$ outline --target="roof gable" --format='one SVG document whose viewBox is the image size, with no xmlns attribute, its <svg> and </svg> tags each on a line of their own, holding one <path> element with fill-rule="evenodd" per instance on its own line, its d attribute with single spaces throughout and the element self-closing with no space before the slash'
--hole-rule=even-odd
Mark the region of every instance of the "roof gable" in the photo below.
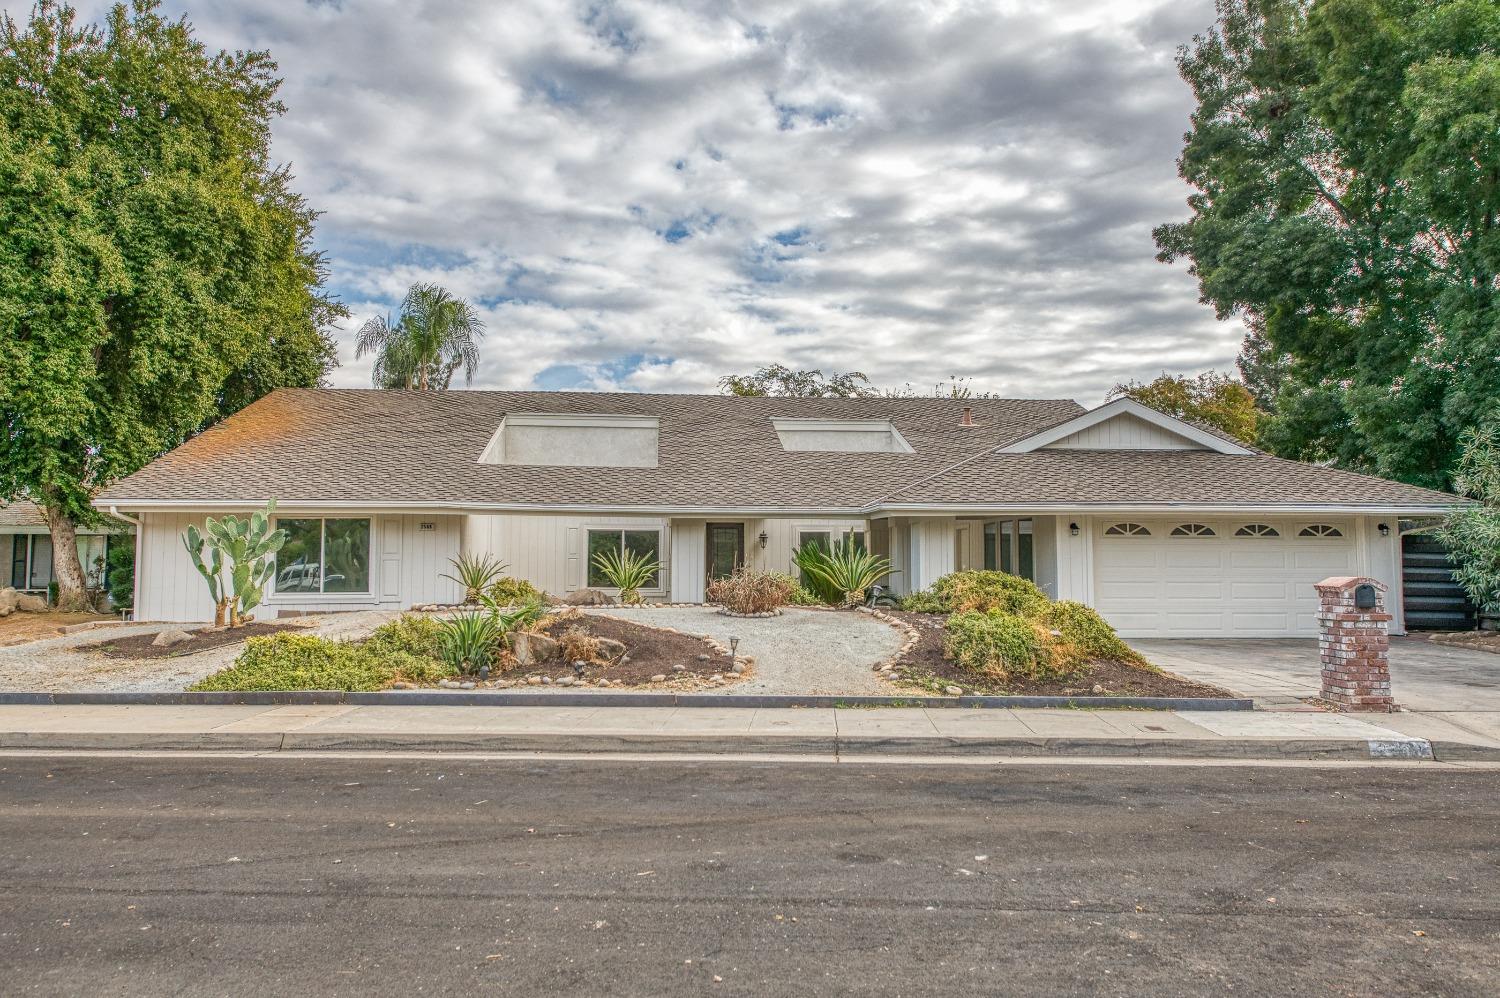
<svg viewBox="0 0 1500 998">
<path fill-rule="evenodd" d="M 1183 420 L 1161 413 L 1130 398 L 1119 398 L 1058 424 L 1009 443 L 997 449 L 996 453 L 1021 454 L 1043 449 L 1080 450 L 1203 450 L 1226 454 L 1249 455 L 1255 451 Z"/>
</svg>

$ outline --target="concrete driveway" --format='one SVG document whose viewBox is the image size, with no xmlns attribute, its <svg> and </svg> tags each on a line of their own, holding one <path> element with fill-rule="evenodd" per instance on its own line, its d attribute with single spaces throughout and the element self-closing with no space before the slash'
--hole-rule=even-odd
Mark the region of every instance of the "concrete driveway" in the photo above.
<svg viewBox="0 0 1500 998">
<path fill-rule="evenodd" d="M 1155 664 L 1190 679 L 1207 682 L 1256 699 L 1258 706 L 1271 708 L 1293 706 L 1303 697 L 1317 696 L 1320 686 L 1316 639 L 1140 639 L 1129 642 Z M 1392 637 L 1390 655 L 1393 696 L 1407 710 L 1433 712 L 1500 712 L 1500 654 L 1453 648 L 1433 643 L 1420 636 Z"/>
</svg>

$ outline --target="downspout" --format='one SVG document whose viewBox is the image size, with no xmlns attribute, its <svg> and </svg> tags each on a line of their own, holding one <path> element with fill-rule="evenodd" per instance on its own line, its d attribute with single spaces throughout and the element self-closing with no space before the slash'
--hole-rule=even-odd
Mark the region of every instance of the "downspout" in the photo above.
<svg viewBox="0 0 1500 998">
<path fill-rule="evenodd" d="M 109 505 L 109 514 L 135 528 L 135 545 L 132 600 L 131 619 L 138 619 L 140 604 L 140 590 L 142 574 L 142 548 L 143 526 L 139 519 L 120 513 L 115 505 Z"/>
</svg>

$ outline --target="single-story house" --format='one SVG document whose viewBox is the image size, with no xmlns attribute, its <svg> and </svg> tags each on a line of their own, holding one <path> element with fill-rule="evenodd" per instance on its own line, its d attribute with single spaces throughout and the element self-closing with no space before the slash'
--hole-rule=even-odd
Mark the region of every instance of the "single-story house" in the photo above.
<svg viewBox="0 0 1500 998">
<path fill-rule="evenodd" d="M 52 553 L 52 538 L 44 516 L 38 507 L 30 501 L 19 500 L 0 505 L 0 556 L 5 558 L 7 567 L 0 579 L 0 588 L 11 587 L 24 591 L 45 592 L 55 577 Z M 105 525 L 97 529 L 81 528 L 77 529 L 77 545 L 81 563 L 90 586 L 102 587 L 105 577 L 109 544 L 133 542 L 122 536 L 132 529 L 126 524 L 107 520 Z"/>
<path fill-rule="evenodd" d="M 654 555 L 663 563 L 648 597 L 701 602 L 707 581 L 741 564 L 789 572 L 796 545 L 853 537 L 892 560 L 897 591 L 919 590 L 958 568 L 994 568 L 1033 578 L 1050 596 L 1092 604 L 1126 636 L 1284 636 L 1316 633 L 1314 581 L 1357 572 L 1386 582 L 1399 615 L 1401 578 L 1398 518 L 1440 515 L 1456 501 L 1449 495 L 1367 476 L 1272 457 L 1210 430 L 1122 398 L 1087 411 L 1072 400 L 898 398 L 805 399 L 569 392 L 311 390 L 278 390 L 99 494 L 96 506 L 139 522 L 137 613 L 145 619 L 203 620 L 213 615 L 207 594 L 178 538 L 207 514 L 247 513 L 274 498 L 289 540 L 280 553 L 268 607 L 274 613 L 407 606 L 455 600 L 459 590 L 441 575 L 459 552 L 493 555 L 540 588 L 558 595 L 603 583 L 590 557 L 603 549 L 627 549 Z"/>
</svg>

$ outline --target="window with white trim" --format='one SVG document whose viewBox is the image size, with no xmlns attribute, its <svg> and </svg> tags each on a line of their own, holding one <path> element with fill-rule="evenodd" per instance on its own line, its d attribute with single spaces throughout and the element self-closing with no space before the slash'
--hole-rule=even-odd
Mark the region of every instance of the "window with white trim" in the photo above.
<svg viewBox="0 0 1500 998">
<path fill-rule="evenodd" d="M 1343 532 L 1333 525 L 1320 523 L 1306 525 L 1299 531 L 1298 536 L 1304 538 L 1337 538 L 1343 536 Z"/>
<path fill-rule="evenodd" d="M 1262 523 L 1252 523 L 1240 526 L 1235 532 L 1234 536 L 1239 537 L 1257 538 L 1262 537 L 1277 537 L 1281 534 L 1277 529 L 1270 525 Z"/>
<path fill-rule="evenodd" d="M 1170 532 L 1171 537 L 1208 537 L 1215 536 L 1215 532 L 1209 525 L 1194 522 L 1181 524 L 1173 528 Z"/>
<path fill-rule="evenodd" d="M 1104 530 L 1105 536 L 1127 536 L 1131 537 L 1150 536 L 1150 531 L 1142 524 L 1131 522 L 1115 523 Z"/>
<path fill-rule="evenodd" d="M 367 594 L 371 592 L 370 577 L 371 524 L 370 518 L 277 518 L 275 525 L 288 533 L 287 539 L 275 557 L 274 591 L 278 594 Z"/>
<path fill-rule="evenodd" d="M 600 553 L 613 552 L 621 555 L 629 553 L 649 561 L 660 562 L 662 549 L 661 530 L 654 528 L 588 528 L 587 533 L 587 585 L 592 588 L 610 588 L 610 583 L 595 560 Z M 660 570 L 652 573 L 645 589 L 660 589 Z"/>
</svg>

